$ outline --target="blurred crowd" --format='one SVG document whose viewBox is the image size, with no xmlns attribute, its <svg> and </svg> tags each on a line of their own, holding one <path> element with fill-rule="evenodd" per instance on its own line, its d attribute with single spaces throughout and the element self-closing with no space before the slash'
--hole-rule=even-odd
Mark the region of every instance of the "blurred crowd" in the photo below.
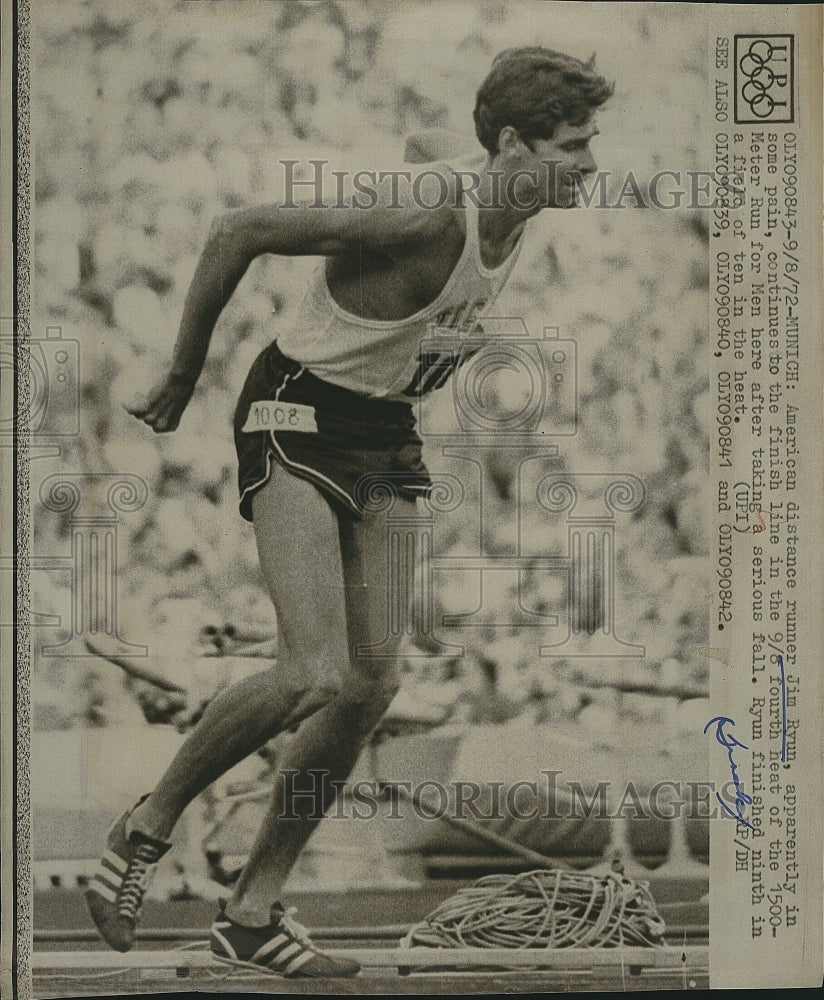
<svg viewBox="0 0 824 1000">
<path fill-rule="evenodd" d="M 150 487 L 142 509 L 121 516 L 118 588 L 122 634 L 163 652 L 183 687 L 205 629 L 229 627 L 261 637 L 276 632 L 274 613 L 261 585 L 251 529 L 237 515 L 231 412 L 253 357 L 294 318 L 309 260 L 263 257 L 253 264 L 218 324 L 201 382 L 177 433 L 156 438 L 121 408 L 155 381 L 168 363 L 184 296 L 209 224 L 216 213 L 252 202 L 277 200 L 283 184 L 282 158 L 381 165 L 399 162 L 407 133 L 434 125 L 470 134 L 473 95 L 497 51 L 512 45 L 542 43 L 587 59 L 595 48 L 600 70 L 617 84 L 593 148 L 601 167 L 619 178 L 630 169 L 642 184 L 657 170 L 707 169 L 699 155 L 704 93 L 703 32 L 686 5 L 589 5 L 568 15 L 563 4 L 365 0 L 280 3 L 117 3 L 112 0 L 44 0 L 34 6 L 36 49 L 33 116 L 35 221 L 33 334 L 50 325 L 80 342 L 81 432 L 46 471 L 136 472 Z M 631 473 L 643 481 L 647 496 L 640 509 L 615 521 L 617 629 L 622 640 L 647 647 L 644 660 L 600 662 L 538 657 L 533 633 L 516 625 L 453 630 L 464 657 L 428 660 L 406 649 L 406 692 L 469 722 L 531 717 L 537 725 L 561 719 L 604 730 L 617 720 L 661 721 L 662 699 L 587 687 L 585 674 L 697 686 L 705 682 L 709 591 L 702 485 L 708 469 L 709 394 L 706 367 L 707 230 L 701 211 L 629 209 L 546 212 L 535 224 L 498 311 L 521 317 L 533 334 L 550 325 L 577 342 L 578 434 L 553 440 L 561 451 L 549 471 Z M 35 725 L 51 728 L 117 723 L 134 699 L 117 670 L 88 660 L 40 659 L 32 683 Z M 486 508 L 484 552 L 515 553 L 520 511 L 514 482 L 527 449 L 488 447 L 483 455 Z M 525 601 L 563 613 L 564 585 L 535 575 L 486 593 L 493 614 Z M 36 610 L 68 619 L 67 575 L 60 570 L 32 575 Z M 36 519 L 35 552 L 67 552 L 69 518 L 41 510 Z M 438 610 L 451 615 L 472 610 L 464 576 L 438 573 Z M 451 520 L 438 538 L 443 553 L 467 551 L 476 524 Z M 456 418 L 448 390 L 430 402 L 429 418 L 447 435 Z M 545 533 L 547 554 L 560 554 L 567 539 L 562 519 Z M 451 471 L 442 454 L 428 444 L 432 471 Z M 674 31 L 683 39 L 674 65 L 668 39 Z M 547 412 L 544 433 L 550 438 L 560 414 Z"/>
</svg>

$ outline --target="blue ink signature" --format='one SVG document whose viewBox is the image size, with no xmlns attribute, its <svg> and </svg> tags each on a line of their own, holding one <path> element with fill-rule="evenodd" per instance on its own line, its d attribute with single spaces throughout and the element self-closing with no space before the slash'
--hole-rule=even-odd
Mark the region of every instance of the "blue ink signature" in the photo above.
<svg viewBox="0 0 824 1000">
<path fill-rule="evenodd" d="M 777 660 L 780 671 L 781 705 L 782 738 L 781 755 L 781 761 L 786 763 L 787 733 L 787 698 L 785 672 L 783 658 L 782 654 L 777 654 Z"/>
<path fill-rule="evenodd" d="M 720 793 L 716 791 L 716 797 L 720 805 L 731 817 L 735 818 L 751 830 L 756 828 L 742 814 L 742 806 L 750 805 L 753 801 L 752 797 L 743 790 L 738 773 L 738 767 L 733 756 L 734 748 L 739 747 L 746 750 L 748 747 L 731 734 L 724 732 L 725 723 L 735 727 L 735 721 L 728 717 L 721 716 L 711 719 L 705 726 L 703 732 L 707 733 L 708 729 L 715 724 L 715 740 L 727 750 L 732 780 L 736 790 L 735 805 L 734 810 L 723 800 Z"/>
</svg>

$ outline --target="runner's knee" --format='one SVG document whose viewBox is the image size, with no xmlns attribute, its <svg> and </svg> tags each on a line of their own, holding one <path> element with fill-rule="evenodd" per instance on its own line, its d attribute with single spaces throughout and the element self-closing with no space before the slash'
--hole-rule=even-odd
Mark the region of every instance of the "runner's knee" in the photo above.
<svg viewBox="0 0 824 1000">
<path fill-rule="evenodd" d="M 279 691 L 285 691 L 292 702 L 306 699 L 310 699 L 314 708 L 321 707 L 337 695 L 341 687 L 341 673 L 346 664 L 346 654 L 335 649 L 333 645 L 327 643 L 320 645 L 305 645 L 298 651 L 281 652 L 277 665 L 272 670 L 273 684 Z"/>
<path fill-rule="evenodd" d="M 361 659 L 355 661 L 354 668 L 347 676 L 340 697 L 350 703 L 362 705 L 369 715 L 375 715 L 379 718 L 387 709 L 400 689 L 400 671 L 397 663 Z"/>
<path fill-rule="evenodd" d="M 345 650 L 330 644 L 311 644 L 302 649 L 299 657 L 304 673 L 311 678 L 324 679 L 337 678 L 346 669 L 347 657 Z"/>
</svg>

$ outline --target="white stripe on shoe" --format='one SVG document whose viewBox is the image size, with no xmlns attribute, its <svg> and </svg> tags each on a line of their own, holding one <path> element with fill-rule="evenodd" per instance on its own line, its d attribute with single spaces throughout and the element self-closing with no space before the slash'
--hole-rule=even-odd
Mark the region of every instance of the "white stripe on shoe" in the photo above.
<svg viewBox="0 0 824 1000">
<path fill-rule="evenodd" d="M 115 903 L 117 899 L 117 894 L 104 883 L 95 877 L 91 882 L 89 889 L 94 892 L 111 903 Z"/>
<path fill-rule="evenodd" d="M 100 869 L 94 873 L 94 880 L 103 884 L 108 888 L 117 892 L 122 884 L 122 878 L 118 878 L 111 873 L 108 869 Z"/>
<path fill-rule="evenodd" d="M 234 959 L 238 958 L 236 951 L 225 937 L 213 925 L 211 933 L 214 938 L 217 939 L 222 946 L 227 956 Z"/>
<path fill-rule="evenodd" d="M 285 948 L 275 956 L 273 956 L 277 961 L 279 965 L 302 950 L 305 950 L 305 946 L 298 942 L 292 942 L 289 946 Z"/>
<path fill-rule="evenodd" d="M 265 959 L 278 953 L 284 944 L 289 941 L 288 936 L 282 933 L 264 944 L 252 955 L 249 961 L 254 962 L 260 962 Z"/>
<path fill-rule="evenodd" d="M 101 860 L 105 862 L 118 872 L 125 873 L 128 867 L 128 863 L 112 851 L 107 849 L 103 854 Z"/>
<path fill-rule="evenodd" d="M 296 956 L 286 967 L 283 974 L 291 975 L 301 967 L 306 962 L 312 957 L 313 953 L 308 949 L 301 954 Z"/>
</svg>

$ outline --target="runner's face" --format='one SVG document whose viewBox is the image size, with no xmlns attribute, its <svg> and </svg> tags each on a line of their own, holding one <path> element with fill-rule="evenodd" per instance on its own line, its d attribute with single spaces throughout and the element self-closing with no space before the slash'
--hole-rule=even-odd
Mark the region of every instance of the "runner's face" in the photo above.
<svg viewBox="0 0 824 1000">
<path fill-rule="evenodd" d="M 576 189 L 581 177 L 593 173 L 597 167 L 590 148 L 590 140 L 599 133 L 594 124 L 590 122 L 582 126 L 575 126 L 564 123 L 558 125 L 552 138 L 534 140 L 531 144 L 534 148 L 534 156 L 538 162 L 534 168 L 538 173 L 539 181 L 537 195 L 542 207 L 555 207 L 560 208 L 573 207 L 576 203 Z"/>
</svg>

